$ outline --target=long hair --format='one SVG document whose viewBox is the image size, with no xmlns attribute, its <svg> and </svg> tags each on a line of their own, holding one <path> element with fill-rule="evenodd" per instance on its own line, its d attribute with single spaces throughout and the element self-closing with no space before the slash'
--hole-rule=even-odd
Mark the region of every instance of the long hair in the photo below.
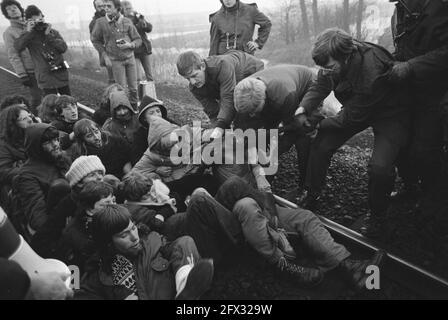
<svg viewBox="0 0 448 320">
<path fill-rule="evenodd" d="M 58 95 L 54 94 L 50 94 L 46 96 L 45 96 L 40 104 L 37 109 L 38 109 L 38 115 L 42 120 L 45 123 L 51 123 L 52 121 L 59 120 L 59 115 L 56 109 L 57 100 L 59 99 Z"/>
<path fill-rule="evenodd" d="M 25 130 L 17 126 L 17 120 L 19 116 L 21 111 L 25 111 L 29 112 L 28 108 L 18 105 L 14 105 L 16 106 L 11 106 L 1 111 L 0 116 L 0 139 L 5 141 L 12 146 L 21 147 L 23 146 L 25 134 Z"/>
<path fill-rule="evenodd" d="M 72 155 L 71 153 L 72 159 L 76 159 L 80 156 L 89 155 L 89 151 L 88 146 L 85 141 L 84 138 L 86 134 L 91 132 L 96 129 L 100 131 L 102 136 L 103 146 L 109 142 L 109 134 L 101 130 L 98 124 L 93 121 L 89 119 L 81 119 L 74 124 L 73 131 L 75 137 L 75 141 L 71 147 Z"/>
<path fill-rule="evenodd" d="M 111 262 L 116 251 L 113 245 L 113 236 L 116 234 L 121 232 L 127 228 L 132 220 L 132 217 L 128 210 L 124 207 L 119 205 L 110 204 L 94 212 L 92 222 L 92 237 L 99 251 L 102 262 L 102 270 L 107 273 L 111 273 Z"/>
<path fill-rule="evenodd" d="M 338 28 L 331 28 L 323 31 L 317 38 L 312 50 L 312 57 L 317 66 L 324 66 L 329 62 L 330 57 L 340 62 L 344 61 L 348 57 L 352 54 L 356 47 L 354 39 L 347 33 L 343 30 Z"/>
</svg>

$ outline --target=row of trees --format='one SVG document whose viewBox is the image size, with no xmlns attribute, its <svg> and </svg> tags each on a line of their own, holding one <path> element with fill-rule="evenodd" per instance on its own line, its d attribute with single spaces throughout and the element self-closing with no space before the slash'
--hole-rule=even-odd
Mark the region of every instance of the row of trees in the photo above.
<svg viewBox="0 0 448 320">
<path fill-rule="evenodd" d="M 275 15 L 279 21 L 280 30 L 278 30 L 281 36 L 287 44 L 292 43 L 299 39 L 309 41 L 326 28 L 337 26 L 351 33 L 350 26 L 356 22 L 356 32 L 355 36 L 359 39 L 363 39 L 363 30 L 362 25 L 366 4 L 364 0 L 351 1 L 347 0 L 341 0 L 342 3 L 337 7 L 324 6 L 317 0 L 275 0 L 278 5 L 278 10 Z"/>
</svg>

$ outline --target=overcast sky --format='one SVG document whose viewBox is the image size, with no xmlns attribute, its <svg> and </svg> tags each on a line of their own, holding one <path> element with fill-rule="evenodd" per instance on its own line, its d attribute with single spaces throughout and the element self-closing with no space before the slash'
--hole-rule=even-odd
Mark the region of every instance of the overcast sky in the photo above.
<svg viewBox="0 0 448 320">
<path fill-rule="evenodd" d="M 213 12 L 219 9 L 222 4 L 217 0 L 131 0 L 136 10 L 149 15 L 154 14 L 173 14 L 199 12 Z M 83 20 L 90 20 L 93 11 L 92 0 L 19 0 L 23 7 L 32 4 L 37 5 L 43 12 L 49 22 L 59 22 L 64 21 L 64 16 L 78 12 Z M 274 0 L 257 0 L 256 2 L 260 8 L 270 7 L 277 2 Z M 0 24 L 4 25 L 9 23 L 3 16 L 0 19 Z M 243 1 L 249 4 L 256 1 Z"/>
</svg>

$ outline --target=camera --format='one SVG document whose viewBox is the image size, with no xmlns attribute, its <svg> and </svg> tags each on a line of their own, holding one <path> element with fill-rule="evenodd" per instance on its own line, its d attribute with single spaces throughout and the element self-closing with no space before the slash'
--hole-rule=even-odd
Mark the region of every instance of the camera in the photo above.
<svg viewBox="0 0 448 320">
<path fill-rule="evenodd" d="M 50 67 L 50 71 L 55 72 L 53 71 L 65 70 L 69 68 L 69 66 L 67 62 L 65 61 L 60 62 L 56 62 L 56 57 L 54 53 L 50 52 L 42 52 L 42 54 L 45 59 Z"/>
<path fill-rule="evenodd" d="M 35 23 L 34 28 L 37 31 L 45 31 L 48 26 L 48 24 L 44 22 L 40 21 L 39 21 Z"/>
<path fill-rule="evenodd" d="M 126 43 L 125 39 L 117 39 L 116 42 L 117 45 L 121 45 Z"/>
</svg>

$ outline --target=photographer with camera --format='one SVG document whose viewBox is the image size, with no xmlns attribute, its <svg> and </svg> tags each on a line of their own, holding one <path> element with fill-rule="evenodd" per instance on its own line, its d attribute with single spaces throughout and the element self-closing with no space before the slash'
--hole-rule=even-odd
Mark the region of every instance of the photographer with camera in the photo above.
<svg viewBox="0 0 448 320">
<path fill-rule="evenodd" d="M 39 8 L 31 4 L 25 9 L 26 29 L 14 43 L 14 47 L 19 53 L 28 48 L 31 55 L 35 68 L 38 85 L 44 92 L 45 95 L 52 94 L 71 95 L 69 83 L 68 65 L 64 59 L 63 55 L 67 50 L 67 44 L 57 30 L 53 30 L 51 24 L 45 23 L 44 16 Z"/>
<path fill-rule="evenodd" d="M 3 0 L 1 4 L 1 9 L 3 14 L 10 22 L 10 26 L 4 31 L 3 36 L 8 58 L 14 70 L 18 75 L 23 85 L 29 88 L 31 99 L 31 110 L 36 116 L 37 114 L 36 109 L 42 99 L 42 92 L 39 88 L 35 76 L 34 65 L 29 52 L 26 50 L 19 52 L 14 48 L 14 41 L 19 37 L 26 27 L 24 16 L 24 10 L 19 2 L 15 0 Z"/>
<path fill-rule="evenodd" d="M 98 19 L 91 35 L 91 40 L 95 48 L 104 58 L 106 66 L 112 66 L 115 82 L 120 85 L 129 89 L 129 96 L 132 106 L 136 111 L 138 102 L 137 85 L 137 77 L 136 64 L 134 54 L 134 50 L 141 46 L 142 42 L 141 38 L 131 20 L 125 17 L 120 13 L 121 9 L 121 4 L 119 0 L 104 0 L 106 16 Z"/>
<path fill-rule="evenodd" d="M 142 39 L 142 45 L 134 51 L 135 56 L 137 63 L 139 60 L 141 64 L 145 73 L 145 80 L 139 66 L 137 66 L 137 77 L 139 81 L 153 81 L 153 77 L 151 71 L 150 56 L 152 53 L 152 45 L 146 34 L 152 32 L 153 25 L 144 19 L 146 18 L 141 14 L 135 11 L 130 1 L 122 1 L 123 12 L 124 16 L 131 20 L 135 26 L 139 34 Z"/>
</svg>

